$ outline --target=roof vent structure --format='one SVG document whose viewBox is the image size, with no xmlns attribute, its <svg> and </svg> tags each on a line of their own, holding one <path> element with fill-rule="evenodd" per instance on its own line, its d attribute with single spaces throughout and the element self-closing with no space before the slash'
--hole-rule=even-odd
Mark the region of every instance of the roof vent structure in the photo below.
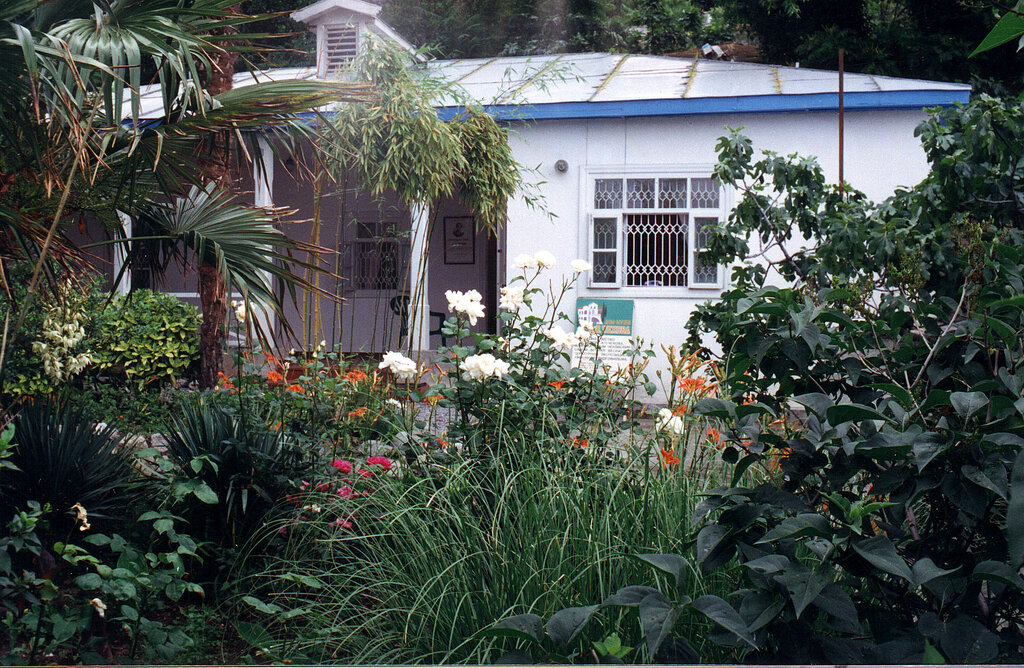
<svg viewBox="0 0 1024 668">
<path fill-rule="evenodd" d="M 391 39 L 410 52 L 414 52 L 415 48 L 378 17 L 381 7 L 376 4 L 362 0 L 321 0 L 291 14 L 293 20 L 306 23 L 317 35 L 317 75 L 321 78 L 338 78 L 359 51 L 366 33 L 370 32 Z"/>
</svg>

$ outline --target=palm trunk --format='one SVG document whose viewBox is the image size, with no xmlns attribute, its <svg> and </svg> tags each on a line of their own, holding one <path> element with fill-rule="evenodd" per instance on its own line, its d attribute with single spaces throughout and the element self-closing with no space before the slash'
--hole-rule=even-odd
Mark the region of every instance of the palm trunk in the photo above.
<svg viewBox="0 0 1024 668">
<path fill-rule="evenodd" d="M 200 364 L 199 383 L 201 388 L 212 388 L 217 384 L 218 376 L 224 370 L 224 345 L 226 338 L 227 302 L 226 284 L 212 258 L 200 258 L 199 277 L 199 293 L 203 317 L 200 332 Z M 233 182 L 229 165 L 230 157 L 228 137 L 213 138 L 215 143 L 199 161 L 204 181 L 228 189 Z M 224 51 L 211 54 L 212 71 L 206 73 L 205 88 L 211 97 L 231 89 L 237 55 L 231 52 Z M 226 9 L 230 13 L 237 13 L 241 5 L 235 5 Z"/>
</svg>

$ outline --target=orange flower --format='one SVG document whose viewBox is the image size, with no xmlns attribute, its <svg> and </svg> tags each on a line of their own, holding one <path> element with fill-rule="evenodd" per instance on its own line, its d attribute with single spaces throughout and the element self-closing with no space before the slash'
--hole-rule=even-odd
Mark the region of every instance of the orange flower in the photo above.
<svg viewBox="0 0 1024 668">
<path fill-rule="evenodd" d="M 354 384 L 369 379 L 366 373 L 360 370 L 352 370 L 345 375 L 345 379 L 349 382 Z"/>
<path fill-rule="evenodd" d="M 222 372 L 218 372 L 219 386 L 223 389 L 230 390 L 234 390 L 235 387 L 230 379 Z"/>
<path fill-rule="evenodd" d="M 276 431 L 281 429 L 283 425 L 281 421 L 278 421 L 270 426 L 270 429 Z"/>
<path fill-rule="evenodd" d="M 444 438 L 437 437 L 436 440 L 439 445 L 444 448 L 449 448 L 450 446 L 449 442 L 443 439 Z"/>
<path fill-rule="evenodd" d="M 577 436 L 572 437 L 570 445 L 574 448 L 585 449 L 588 447 L 589 443 L 588 439 L 577 437 Z"/>
<path fill-rule="evenodd" d="M 359 408 L 348 413 L 348 417 L 353 418 L 361 418 L 366 411 L 367 406 L 364 406 Z"/>
<path fill-rule="evenodd" d="M 716 444 L 721 441 L 721 436 L 719 430 L 712 428 L 708 428 L 707 433 L 708 437 Z"/>
<path fill-rule="evenodd" d="M 680 461 L 679 457 L 674 454 L 673 451 L 661 449 L 660 452 L 662 468 L 667 469 L 678 465 Z"/>
<path fill-rule="evenodd" d="M 682 378 L 679 382 L 679 388 L 683 391 L 689 393 L 694 393 L 703 390 L 706 382 L 703 378 L 698 378 L 688 377 L 686 378 Z"/>
<path fill-rule="evenodd" d="M 565 381 L 553 381 L 547 383 L 548 385 L 553 387 L 557 390 L 561 390 L 565 384 Z"/>
<path fill-rule="evenodd" d="M 268 364 L 276 367 L 279 363 L 274 355 L 267 353 L 269 354 L 265 354 L 265 358 Z"/>
<path fill-rule="evenodd" d="M 286 388 L 289 392 L 298 393 L 304 393 L 304 389 L 301 385 L 297 384 L 291 384 Z"/>
<path fill-rule="evenodd" d="M 272 370 L 267 372 L 267 379 L 268 383 L 272 386 L 276 386 L 283 383 L 284 379 L 282 374 L 276 370 Z"/>
<path fill-rule="evenodd" d="M 431 395 L 423 397 L 423 401 L 427 403 L 432 406 L 436 404 L 440 397 L 440 395 Z"/>
<path fill-rule="evenodd" d="M 684 416 L 687 412 L 687 407 L 685 404 L 681 404 L 672 409 L 672 414 L 678 416 Z"/>
</svg>

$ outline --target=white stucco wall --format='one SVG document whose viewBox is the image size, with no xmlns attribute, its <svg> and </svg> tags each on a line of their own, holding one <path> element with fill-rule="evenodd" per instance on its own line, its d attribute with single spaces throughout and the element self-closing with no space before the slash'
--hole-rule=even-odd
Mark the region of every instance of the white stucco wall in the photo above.
<svg viewBox="0 0 1024 668">
<path fill-rule="evenodd" d="M 547 249 L 559 259 L 555 272 L 570 275 L 569 262 L 576 257 L 587 258 L 587 204 L 581 211 L 581 189 L 586 168 L 616 167 L 626 176 L 632 169 L 654 165 L 711 167 L 716 160 L 715 143 L 727 132 L 726 127 L 740 127 L 753 142 L 756 156 L 763 150 L 817 157 L 830 183 L 838 179 L 838 121 L 835 113 L 777 113 L 691 117 L 540 121 L 512 128 L 511 145 L 520 164 L 538 171 L 531 177 L 545 182 L 538 188 L 555 220 L 529 208 L 522 199 L 511 202 L 508 211 L 507 244 L 504 259 L 508 278 L 517 272 L 511 261 L 518 254 Z M 928 165 L 913 130 L 926 115 L 919 111 L 847 112 L 845 123 L 845 181 L 879 202 L 900 186 L 913 186 L 927 174 Z M 648 369 L 653 380 L 655 370 L 665 368 L 659 345 L 681 344 L 685 338 L 685 324 L 694 306 L 718 294 L 717 290 L 638 288 L 599 289 L 587 287 L 583 280 L 563 303 L 570 316 L 576 297 L 624 298 L 634 300 L 634 334 L 652 344 L 660 354 Z M 556 160 L 566 160 L 569 169 L 562 174 L 555 169 Z M 726 192 L 727 206 L 736 199 Z"/>
</svg>

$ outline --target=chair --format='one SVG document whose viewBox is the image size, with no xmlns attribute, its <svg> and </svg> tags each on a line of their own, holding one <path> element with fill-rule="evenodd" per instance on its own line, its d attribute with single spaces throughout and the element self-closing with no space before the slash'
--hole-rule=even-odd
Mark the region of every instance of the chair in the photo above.
<svg viewBox="0 0 1024 668">
<path fill-rule="evenodd" d="M 411 298 L 406 295 L 399 295 L 389 299 L 389 306 L 391 310 L 398 318 L 400 323 L 399 338 L 399 345 L 408 334 L 408 323 Z M 446 318 L 445 314 L 441 312 L 430 311 L 428 316 L 432 319 L 437 318 L 438 322 L 437 327 L 429 330 L 429 336 L 440 336 L 442 345 L 447 345 L 447 336 L 443 335 L 442 328 Z"/>
</svg>

